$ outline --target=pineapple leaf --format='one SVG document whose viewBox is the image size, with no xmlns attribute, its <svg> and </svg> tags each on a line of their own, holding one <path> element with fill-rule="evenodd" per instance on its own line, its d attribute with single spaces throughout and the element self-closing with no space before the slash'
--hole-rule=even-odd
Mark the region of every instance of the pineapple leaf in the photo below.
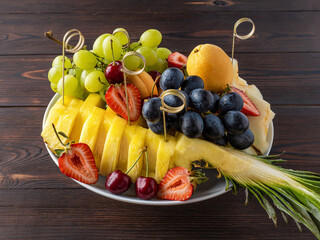
<svg viewBox="0 0 320 240">
<path fill-rule="evenodd" d="M 54 151 L 57 156 L 60 157 L 61 157 L 61 155 L 66 151 L 63 149 L 55 149 Z"/>
</svg>

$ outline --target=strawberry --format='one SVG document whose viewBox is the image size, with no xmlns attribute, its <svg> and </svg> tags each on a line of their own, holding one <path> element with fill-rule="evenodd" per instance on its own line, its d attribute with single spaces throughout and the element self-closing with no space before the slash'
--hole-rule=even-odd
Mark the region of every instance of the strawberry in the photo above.
<svg viewBox="0 0 320 240">
<path fill-rule="evenodd" d="M 232 91 L 237 93 L 240 94 L 243 100 L 244 104 L 242 109 L 241 112 L 246 115 L 251 116 L 259 116 L 260 114 L 259 110 L 257 108 L 254 104 L 246 94 L 245 92 L 235 87 L 231 86 L 230 87 Z"/>
<path fill-rule="evenodd" d="M 181 69 L 182 68 L 186 66 L 188 58 L 184 55 L 178 52 L 175 52 L 171 54 L 168 57 L 168 67 L 176 67 Z"/>
<path fill-rule="evenodd" d="M 125 119 L 128 120 L 127 106 L 126 103 L 125 88 L 124 84 L 119 84 L 121 85 L 111 85 L 107 91 L 105 95 L 106 102 L 109 107 L 115 112 L 121 116 Z M 128 99 L 130 118 L 131 121 L 137 121 L 141 113 L 141 98 L 139 90 L 135 85 L 131 83 L 127 83 L 127 89 Z"/>
<path fill-rule="evenodd" d="M 69 149 L 64 152 L 58 160 L 61 172 L 67 176 L 84 183 L 89 184 L 93 184 L 97 182 L 99 177 L 97 168 L 95 164 L 95 160 L 91 150 L 87 144 L 81 143 L 77 143 L 75 144 L 71 144 Z"/>
</svg>

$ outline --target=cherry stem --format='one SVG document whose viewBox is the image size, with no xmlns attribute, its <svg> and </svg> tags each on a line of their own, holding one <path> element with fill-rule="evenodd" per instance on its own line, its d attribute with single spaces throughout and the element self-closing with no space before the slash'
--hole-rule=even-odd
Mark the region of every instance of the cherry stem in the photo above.
<svg viewBox="0 0 320 240">
<path fill-rule="evenodd" d="M 148 178 L 148 156 L 147 151 L 145 151 L 146 165 L 146 178 Z"/>
<path fill-rule="evenodd" d="M 145 153 L 147 149 L 146 145 L 143 149 L 142 147 L 142 150 L 140 154 L 136 160 L 133 164 L 125 174 L 128 174 L 136 164 L 142 156 L 144 153 L 144 151 Z"/>
<path fill-rule="evenodd" d="M 59 136 L 58 132 L 57 131 L 54 124 L 52 123 L 53 128 L 56 135 L 59 141 L 63 146 L 66 150 L 66 145 L 64 144 Z"/>
<path fill-rule="evenodd" d="M 113 40 L 111 39 L 110 38 L 111 46 L 112 57 L 113 63 L 113 67 L 115 64 L 114 54 L 113 45 Z"/>
</svg>

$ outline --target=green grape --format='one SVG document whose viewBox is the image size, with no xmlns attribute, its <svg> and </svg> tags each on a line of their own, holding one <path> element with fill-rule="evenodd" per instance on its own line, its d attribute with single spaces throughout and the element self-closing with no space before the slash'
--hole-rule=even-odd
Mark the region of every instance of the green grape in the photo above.
<svg viewBox="0 0 320 240">
<path fill-rule="evenodd" d="M 102 45 L 104 40 L 105 40 L 106 36 L 107 37 L 112 35 L 108 33 L 104 34 L 103 34 L 98 37 L 95 41 L 93 45 L 93 52 L 98 55 L 102 57 L 104 56 L 103 51 Z"/>
<path fill-rule="evenodd" d="M 107 88 L 105 85 L 99 92 L 100 95 L 103 101 L 106 102 L 105 97 L 106 92 Z"/>
<path fill-rule="evenodd" d="M 104 86 L 105 85 L 100 82 L 106 83 L 107 83 L 107 81 L 103 72 L 96 70 L 95 70 L 90 73 L 89 73 L 85 79 L 85 87 L 87 91 L 92 92 L 97 92 L 101 90 Z M 100 81 L 99 80 L 100 78 Z"/>
<path fill-rule="evenodd" d="M 156 53 L 158 57 L 159 58 L 165 60 L 167 59 L 170 54 L 172 54 L 172 53 L 169 49 L 165 48 L 158 48 L 156 52 Z"/>
<path fill-rule="evenodd" d="M 79 80 L 80 80 L 81 75 L 83 71 L 83 70 L 77 67 L 73 68 L 71 68 L 68 72 L 69 75 L 73 75 L 75 77 Z"/>
<path fill-rule="evenodd" d="M 63 63 L 63 56 L 61 55 L 56 57 L 55 58 L 52 63 L 52 67 L 62 65 Z M 65 56 L 65 68 L 72 68 L 72 64 L 69 58 Z"/>
<path fill-rule="evenodd" d="M 142 61 L 139 57 L 132 55 L 127 57 L 126 57 L 124 61 L 124 64 L 126 68 L 133 71 L 134 70 L 138 69 L 139 66 Z"/>
<path fill-rule="evenodd" d="M 103 47 L 104 57 L 105 57 L 109 60 L 113 60 L 113 56 L 114 56 L 114 60 L 119 60 L 123 51 L 122 50 L 122 46 L 118 38 L 117 38 L 113 36 L 108 36 L 103 42 Z M 111 43 L 111 39 L 112 41 L 113 50 L 113 54 L 112 56 Z"/>
<path fill-rule="evenodd" d="M 48 72 L 48 78 L 51 83 L 53 83 L 57 84 L 60 79 L 62 76 L 62 66 L 60 65 L 59 65 L 52 67 Z M 65 71 L 65 75 L 66 73 L 68 71 Z"/>
<path fill-rule="evenodd" d="M 96 69 L 93 68 L 88 70 L 83 70 L 80 77 L 80 86 L 83 88 L 81 89 L 85 89 L 85 80 L 89 73 L 90 73 Z"/>
<path fill-rule="evenodd" d="M 72 96 L 78 99 L 84 100 L 84 91 L 79 84 L 78 86 L 74 92 L 73 92 Z"/>
<path fill-rule="evenodd" d="M 158 30 L 154 29 L 149 29 L 142 34 L 140 38 L 140 43 L 141 41 L 142 46 L 152 48 L 156 47 L 160 44 L 162 39 L 162 35 Z"/>
<path fill-rule="evenodd" d="M 57 89 L 57 83 L 52 83 L 51 81 L 51 85 L 50 83 L 51 88 L 54 92 L 58 92 Z"/>
<path fill-rule="evenodd" d="M 123 28 L 118 28 L 114 30 L 114 32 L 117 31 L 124 31 L 122 32 L 113 33 L 115 34 L 113 35 L 117 38 L 118 38 L 122 46 L 126 45 L 128 43 L 128 39 L 125 33 L 122 33 L 125 32 L 128 34 L 128 32 Z"/>
<path fill-rule="evenodd" d="M 165 65 L 166 61 L 159 58 L 158 58 L 156 63 L 155 64 L 151 66 L 147 66 L 145 70 L 145 71 L 149 72 L 150 71 L 156 71 L 160 72 L 161 68 L 162 70 L 164 65 Z"/>
<path fill-rule="evenodd" d="M 141 54 L 145 58 L 146 62 L 146 66 L 150 66 L 154 65 L 157 61 L 158 58 L 155 51 L 152 49 L 148 47 L 142 47 L 137 50 L 137 52 Z"/>
<path fill-rule="evenodd" d="M 134 42 L 130 44 L 130 50 L 135 51 L 139 48 L 141 47 L 141 43 L 139 42 Z"/>
<path fill-rule="evenodd" d="M 90 52 L 86 50 L 81 50 L 77 52 L 73 55 L 73 58 L 75 65 L 81 69 L 85 70 L 90 69 L 95 67 L 97 63 L 97 60 L 95 56 Z"/>
<path fill-rule="evenodd" d="M 74 76 L 70 75 L 65 75 L 64 84 L 64 94 L 67 96 L 73 96 L 73 95 L 76 90 L 78 86 L 78 81 Z M 58 92 L 62 95 L 63 91 L 63 83 L 62 78 L 61 78 L 58 83 L 57 88 Z"/>
</svg>

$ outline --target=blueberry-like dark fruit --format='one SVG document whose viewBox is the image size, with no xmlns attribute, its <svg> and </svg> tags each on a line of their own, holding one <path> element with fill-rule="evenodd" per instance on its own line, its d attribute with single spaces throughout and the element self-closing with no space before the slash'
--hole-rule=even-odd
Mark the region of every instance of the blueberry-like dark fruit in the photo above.
<svg viewBox="0 0 320 240">
<path fill-rule="evenodd" d="M 225 133 L 225 130 L 222 122 L 220 118 L 212 114 L 209 114 L 203 118 L 204 126 L 203 135 L 205 138 L 206 139 L 210 141 L 214 141 L 219 139 L 223 137 Z"/>
<path fill-rule="evenodd" d="M 201 113 L 202 113 L 206 112 L 210 110 L 214 103 L 214 99 L 211 93 L 211 92 L 208 91 L 203 89 L 196 89 L 192 90 L 189 96 L 190 98 L 190 104 L 193 108 Z"/>
<path fill-rule="evenodd" d="M 165 70 L 162 74 L 160 78 L 160 87 L 162 90 L 173 89 L 179 89 L 181 85 L 184 80 L 184 75 L 182 71 L 180 69 L 176 68 L 172 67 L 174 68 L 169 68 Z"/>
<path fill-rule="evenodd" d="M 155 196 L 156 196 L 158 189 L 158 185 L 155 179 L 150 177 L 138 177 L 136 181 L 135 186 L 136 195 L 141 199 L 147 200 L 151 199 Z"/>
<path fill-rule="evenodd" d="M 115 194 L 120 194 L 128 190 L 131 184 L 131 179 L 128 175 L 124 173 L 120 170 L 115 170 L 109 174 L 106 180 L 105 185 L 106 189 Z"/>
<path fill-rule="evenodd" d="M 168 124 L 170 125 L 170 128 L 180 131 L 180 113 L 167 113 L 166 119 L 168 120 Z"/>
<path fill-rule="evenodd" d="M 230 93 L 226 94 L 220 98 L 219 105 L 220 110 L 225 113 L 225 112 L 230 111 L 241 111 L 241 110 L 243 107 L 243 100 L 239 93 L 233 92 Z"/>
<path fill-rule="evenodd" d="M 181 86 L 181 90 L 182 90 L 188 94 L 193 90 L 195 89 L 202 88 L 203 90 L 204 86 L 204 82 L 199 76 L 193 75 L 190 76 L 186 77 L 184 81 L 182 82 Z"/>
<path fill-rule="evenodd" d="M 183 103 L 183 102 L 180 98 L 180 97 L 173 95 L 166 95 L 164 98 L 164 102 L 169 106 L 174 107 L 178 107 L 182 105 Z M 178 90 L 182 93 L 183 93 L 186 99 L 186 106 L 188 109 L 189 100 L 189 96 L 184 92 L 180 90 Z"/>
<path fill-rule="evenodd" d="M 147 124 L 151 131 L 157 134 L 161 134 L 160 135 L 164 134 L 164 127 L 163 122 L 163 118 L 162 116 L 158 122 L 151 123 L 153 122 L 151 122 L 147 121 Z M 169 130 L 169 122 L 166 118 L 166 129 L 168 133 Z"/>
<path fill-rule="evenodd" d="M 223 146 L 227 145 L 227 138 L 224 134 L 224 136 L 217 140 L 216 140 L 212 142 L 218 145 Z"/>
<path fill-rule="evenodd" d="M 161 105 L 161 99 L 157 97 L 154 97 L 147 101 L 143 104 L 142 113 L 144 119 L 150 122 L 157 122 L 160 120 L 161 116 L 162 113 L 160 109 Z"/>
<path fill-rule="evenodd" d="M 253 144 L 254 140 L 254 136 L 251 130 L 249 129 L 247 129 L 243 134 L 237 135 L 228 134 L 227 138 L 228 138 L 229 143 L 235 148 L 242 150 L 247 148 L 251 146 Z"/>
<path fill-rule="evenodd" d="M 228 132 L 229 133 L 233 135 L 238 135 L 243 133 L 248 129 L 249 125 L 249 121 L 247 117 L 242 113 L 238 111 L 228 111 L 223 117 L 223 123 L 225 127 Z"/>
<path fill-rule="evenodd" d="M 202 118 L 199 114 L 193 111 L 189 111 L 185 113 L 180 117 L 180 126 L 182 133 L 188 137 L 193 138 L 200 137 L 203 131 L 204 126 Z"/>
<path fill-rule="evenodd" d="M 219 109 L 219 104 L 220 96 L 216 93 L 212 93 L 213 99 L 214 97 L 214 102 L 211 108 L 210 107 L 210 112 L 212 113 L 216 113 Z"/>
</svg>

